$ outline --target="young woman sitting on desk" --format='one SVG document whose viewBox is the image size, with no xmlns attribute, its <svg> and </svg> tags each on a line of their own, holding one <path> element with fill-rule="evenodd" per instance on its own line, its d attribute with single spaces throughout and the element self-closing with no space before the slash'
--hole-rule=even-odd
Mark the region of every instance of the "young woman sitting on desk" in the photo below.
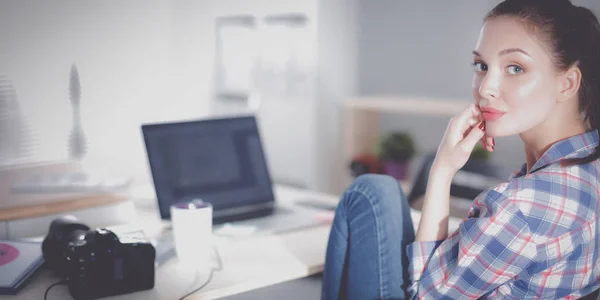
<svg viewBox="0 0 600 300">
<path fill-rule="evenodd" d="M 474 103 L 450 120 L 437 152 L 430 174 L 419 226 L 415 235 L 407 201 L 397 182 L 383 175 L 362 175 L 344 192 L 337 209 L 329 239 L 323 281 L 324 299 L 547 299 L 577 299 L 595 292 L 600 286 L 600 246 L 598 221 L 600 190 L 600 154 L 598 130 L 600 126 L 600 26 L 596 17 L 586 8 L 573 6 L 568 0 L 507 0 L 495 7 L 485 18 L 473 56 L 474 73 L 473 84 Z M 480 141 L 489 152 L 494 150 L 494 137 L 517 135 L 524 141 L 526 164 L 507 182 L 490 188 L 475 198 L 468 214 L 455 232 L 448 232 L 450 182 L 454 175 L 466 162 L 476 144 Z"/>
</svg>

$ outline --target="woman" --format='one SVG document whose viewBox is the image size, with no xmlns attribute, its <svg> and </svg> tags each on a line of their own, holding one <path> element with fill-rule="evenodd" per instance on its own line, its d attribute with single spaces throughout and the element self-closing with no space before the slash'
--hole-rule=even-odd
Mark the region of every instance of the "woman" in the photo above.
<svg viewBox="0 0 600 300">
<path fill-rule="evenodd" d="M 598 235 L 600 152 L 598 145 L 598 130 L 600 126 L 600 26 L 595 16 L 586 8 L 573 6 L 568 0 L 507 0 L 495 7 L 486 17 L 474 52 L 473 104 L 451 119 L 437 151 L 431 170 L 419 225 L 415 235 L 406 198 L 395 180 L 381 175 L 362 175 L 344 193 L 336 211 L 327 251 L 323 283 L 323 299 L 382 299 L 478 299 L 577 299 L 596 291 L 600 284 L 600 242 Z M 454 233 L 448 233 L 449 195 L 451 178 L 466 162 L 476 144 L 480 141 L 489 152 L 494 150 L 494 137 L 506 136 L 519 134 L 524 143 L 526 163 L 509 181 L 484 191 L 473 202 L 468 215 Z"/>
</svg>

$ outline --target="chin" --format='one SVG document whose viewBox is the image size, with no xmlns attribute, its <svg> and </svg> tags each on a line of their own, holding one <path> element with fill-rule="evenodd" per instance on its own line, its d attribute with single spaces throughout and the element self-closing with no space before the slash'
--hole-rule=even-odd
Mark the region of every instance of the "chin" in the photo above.
<svg viewBox="0 0 600 300">
<path fill-rule="evenodd" d="M 519 133 L 520 132 L 514 132 L 505 126 L 503 126 L 499 124 L 488 124 L 490 125 L 486 125 L 486 135 L 489 137 L 502 137 L 515 135 Z"/>
</svg>

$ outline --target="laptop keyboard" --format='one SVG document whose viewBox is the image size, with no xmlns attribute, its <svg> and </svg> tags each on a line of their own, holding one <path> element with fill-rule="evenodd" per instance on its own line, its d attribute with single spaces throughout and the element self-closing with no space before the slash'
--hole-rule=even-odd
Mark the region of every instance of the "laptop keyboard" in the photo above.
<svg viewBox="0 0 600 300">
<path fill-rule="evenodd" d="M 277 234 L 313 227 L 324 225 L 323 221 L 317 218 L 315 212 L 301 209 L 293 209 L 281 207 L 276 209 L 275 213 L 268 216 L 222 224 L 214 227 L 214 232 L 218 235 L 240 235 L 238 236 L 261 234 Z"/>
</svg>

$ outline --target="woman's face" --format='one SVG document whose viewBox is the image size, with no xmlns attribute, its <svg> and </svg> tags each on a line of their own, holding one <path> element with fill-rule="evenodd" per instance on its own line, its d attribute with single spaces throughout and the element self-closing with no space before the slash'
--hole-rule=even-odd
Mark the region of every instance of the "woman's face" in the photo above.
<svg viewBox="0 0 600 300">
<path fill-rule="evenodd" d="M 544 122 L 550 115 L 555 106 L 559 91 L 558 84 L 558 76 L 544 45 L 515 19 L 506 17 L 499 17 L 488 20 L 483 26 L 474 52 L 473 60 L 475 72 L 473 79 L 473 93 L 474 99 L 481 109 L 486 120 L 486 132 L 488 136 L 493 137 L 513 135 L 522 133 Z"/>
</svg>

